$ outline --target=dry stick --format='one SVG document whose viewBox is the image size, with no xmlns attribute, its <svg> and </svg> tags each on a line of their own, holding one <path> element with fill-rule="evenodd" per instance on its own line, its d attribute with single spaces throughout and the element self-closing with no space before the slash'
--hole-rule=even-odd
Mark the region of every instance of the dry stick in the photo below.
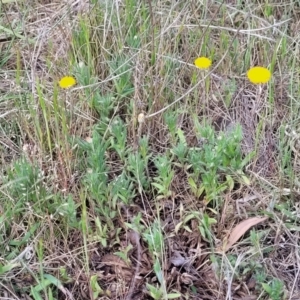
<svg viewBox="0 0 300 300">
<path fill-rule="evenodd" d="M 300 260 L 299 256 L 298 251 L 297 252 L 295 248 L 295 254 L 297 261 L 298 270 L 296 275 L 291 289 L 290 296 L 288 300 L 292 300 L 293 293 L 295 289 L 297 282 L 298 277 L 299 279 L 300 269 Z M 296 240 L 296 244 L 297 246 L 297 242 Z M 293 246 L 295 246 L 294 244 Z"/>
<path fill-rule="evenodd" d="M 233 43 L 241 28 L 250 15 L 249 13 L 247 16 L 238 28 L 231 42 L 228 47 L 227 51 L 224 54 L 221 59 L 212 70 L 208 72 L 208 74 L 193 87 L 188 90 L 187 92 L 171 103 L 160 110 L 156 112 L 149 115 L 145 116 L 146 119 L 148 119 L 157 115 L 165 111 L 172 106 L 184 98 L 188 95 L 194 90 L 210 75 L 214 72 L 224 59 L 229 51 L 229 50 Z"/>
<path fill-rule="evenodd" d="M 14 300 L 20 300 L 20 299 L 10 288 L 6 286 L 2 283 L 0 281 L 0 286 L 2 287 L 12 295 L 15 297 Z M 1 296 L 1 299 L 12 299 L 10 298 L 2 298 Z"/>
<path fill-rule="evenodd" d="M 137 277 L 140 271 L 141 253 L 142 252 L 140 242 L 140 234 L 136 231 L 134 231 L 134 235 L 135 241 L 134 241 L 137 247 L 137 264 L 135 269 L 134 276 L 131 282 L 129 291 L 128 292 L 126 298 L 126 300 L 131 300 L 135 288 L 135 284 L 137 279 Z"/>
<path fill-rule="evenodd" d="M 241 33 L 245 34 L 249 34 L 256 37 L 274 42 L 277 42 L 273 38 L 269 38 L 269 37 L 258 34 L 256 34 L 256 32 L 263 31 L 265 31 L 272 28 L 278 30 L 280 30 L 276 28 L 288 22 L 292 19 L 288 19 L 283 21 L 275 23 L 274 24 L 263 27 L 252 29 L 245 29 L 238 31 Z M 188 24 L 183 27 L 188 28 L 205 27 L 209 26 L 209 28 L 214 29 L 223 30 L 232 32 L 236 32 L 238 30 L 233 28 L 228 27 L 218 26 L 207 24 L 200 24 L 196 25 L 192 24 Z M 174 25 L 176 26 L 172 26 L 172 28 L 179 28 L 182 26 L 180 25 Z"/>
<path fill-rule="evenodd" d="M 134 237 L 134 243 L 136 244 L 137 250 L 137 264 L 135 270 L 134 275 L 131 282 L 129 290 L 126 296 L 126 300 L 131 300 L 135 288 L 135 284 L 137 279 L 137 277 L 140 271 L 140 267 L 142 248 L 141 250 L 140 238 L 140 234 L 136 231 L 134 229 L 133 233 Z M 127 212 L 127 215 L 129 215 L 128 209 L 124 207 L 124 208 Z M 133 219 L 131 216 L 131 220 L 133 223 Z"/>
<path fill-rule="evenodd" d="M 152 49 L 151 65 L 153 61 L 155 62 L 156 60 L 155 41 L 155 26 L 153 12 L 151 1 L 153 0 L 147 0 L 149 7 L 151 24 L 152 26 L 151 31 L 152 39 L 151 43 Z M 154 105 L 156 101 L 156 94 L 154 80 L 155 80 L 154 76 L 155 74 L 154 70 L 154 66 L 153 64 L 150 70 L 151 71 L 152 83 L 150 92 L 153 103 Z M 153 59 L 154 57 L 154 60 Z"/>
</svg>

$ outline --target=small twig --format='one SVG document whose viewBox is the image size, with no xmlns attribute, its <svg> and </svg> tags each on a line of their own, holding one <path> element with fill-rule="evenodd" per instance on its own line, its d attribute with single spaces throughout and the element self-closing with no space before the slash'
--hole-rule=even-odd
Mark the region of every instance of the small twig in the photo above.
<svg viewBox="0 0 300 300">
<path fill-rule="evenodd" d="M 2 287 L 8 292 L 15 297 L 14 300 L 20 300 L 20 298 L 9 288 L 2 283 L 0 281 L 0 286 Z M 0 298 L 1 299 L 11 299 L 13 298 L 8 298 L 9 297 L 5 298 Z"/>
<path fill-rule="evenodd" d="M 0 118 L 3 118 L 8 115 L 17 111 L 19 111 L 17 109 L 13 109 L 11 110 L 6 112 L 0 115 Z"/>
<path fill-rule="evenodd" d="M 137 231 L 133 231 L 134 239 L 134 243 L 136 244 L 137 250 L 137 264 L 135 270 L 134 275 L 131 282 L 129 291 L 128 292 L 126 296 L 126 300 L 132 300 L 133 298 L 133 294 L 135 287 L 137 278 L 140 271 L 140 267 L 141 255 L 142 251 L 140 241 L 140 235 Z"/>
<path fill-rule="evenodd" d="M 131 300 L 134 290 L 136 281 L 138 276 L 140 272 L 140 264 L 142 256 L 142 248 L 140 242 L 141 235 L 136 231 L 134 230 L 131 232 L 133 233 L 134 243 L 137 248 L 137 262 L 133 277 L 130 284 L 130 287 L 125 299 L 127 300 Z M 128 216 L 130 216 L 130 214 L 127 209 L 127 208 L 124 207 Z M 133 223 L 133 218 L 130 217 L 130 218 Z"/>
</svg>

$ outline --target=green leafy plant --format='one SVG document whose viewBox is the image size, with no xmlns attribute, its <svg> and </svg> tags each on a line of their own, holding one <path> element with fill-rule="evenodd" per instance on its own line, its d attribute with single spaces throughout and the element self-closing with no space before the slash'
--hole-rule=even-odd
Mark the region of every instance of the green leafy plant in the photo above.
<svg viewBox="0 0 300 300">
<path fill-rule="evenodd" d="M 138 185 L 138 189 L 140 193 L 143 189 L 148 190 L 148 188 L 150 184 L 149 179 L 147 175 L 148 161 L 149 157 L 144 158 L 142 153 L 140 151 L 138 152 L 131 152 L 128 154 L 127 161 L 127 171 L 131 174 L 132 174 L 133 179 Z"/>
<path fill-rule="evenodd" d="M 116 90 L 116 95 L 121 99 L 130 95 L 134 90 L 133 88 L 131 79 L 132 69 L 130 65 L 130 59 L 124 55 L 123 54 L 119 54 L 114 57 L 109 63 L 110 67 L 110 73 L 114 75 L 113 78 L 114 86 Z"/>
<path fill-rule="evenodd" d="M 129 266 L 131 263 L 131 262 L 128 256 L 129 250 L 130 252 L 133 248 L 134 247 L 130 244 L 125 248 L 121 250 L 123 251 L 118 251 L 114 253 L 114 254 L 118 256 Z"/>
<path fill-rule="evenodd" d="M 100 286 L 98 282 L 98 275 L 92 275 L 90 279 L 90 284 L 93 294 L 93 298 L 96 299 L 101 295 L 104 295 L 105 293 L 104 291 Z"/>
<path fill-rule="evenodd" d="M 41 202 L 46 198 L 47 194 L 45 187 L 43 184 L 43 175 L 40 169 L 35 165 L 23 158 L 15 162 L 15 163 L 12 169 L 8 170 L 7 182 L 9 182 L 9 188 L 11 195 L 14 199 L 18 199 L 15 208 L 15 212 L 22 208 L 26 201 L 30 201 L 37 212 L 43 210 L 43 206 Z"/>
<path fill-rule="evenodd" d="M 244 166 L 245 162 L 242 157 L 240 146 L 242 135 L 241 128 L 238 126 L 230 133 L 221 132 L 217 134 L 211 126 L 201 126 L 196 119 L 196 134 L 201 141 L 201 144 L 197 147 L 189 149 L 188 156 L 188 162 L 190 165 L 188 181 L 192 191 L 196 197 L 200 197 L 205 192 L 205 200 L 209 202 L 214 199 L 215 203 L 221 193 L 228 189 L 229 190 L 233 188 L 234 184 L 233 178 L 238 179 L 238 174 L 244 177 L 242 170 Z"/>
<path fill-rule="evenodd" d="M 211 227 L 212 225 L 217 223 L 216 219 L 212 218 L 210 218 L 205 212 L 202 218 L 199 225 L 199 229 L 201 234 L 203 238 L 207 240 L 211 243 L 212 243 L 212 236 Z"/>
<path fill-rule="evenodd" d="M 146 286 L 149 294 L 152 298 L 152 299 L 156 300 L 171 299 L 177 299 L 181 297 L 182 296 L 181 294 L 177 292 L 169 293 L 165 296 L 164 295 L 163 290 L 162 292 L 161 288 L 157 288 L 157 287 L 148 283 L 146 283 Z"/>
<path fill-rule="evenodd" d="M 276 278 L 275 278 L 270 281 L 272 282 L 266 283 L 262 283 L 262 287 L 272 300 L 279 300 L 283 299 L 284 289 L 284 283 L 280 280 Z"/>
<path fill-rule="evenodd" d="M 171 196 L 171 193 L 170 186 L 172 182 L 174 176 L 174 172 L 172 169 L 172 163 L 170 159 L 165 155 L 160 155 L 162 156 L 156 156 L 154 160 L 154 163 L 157 169 L 157 174 L 158 175 L 153 178 L 154 182 L 151 182 L 152 186 L 156 188 L 158 194 L 157 199 L 160 199 L 165 198 Z"/>
<path fill-rule="evenodd" d="M 88 193 L 93 201 L 97 202 L 97 206 L 102 215 L 106 217 L 109 222 L 115 215 L 115 209 L 112 209 L 112 203 L 108 201 L 109 197 L 108 182 L 108 169 L 106 161 L 106 152 L 110 144 L 109 141 L 104 141 L 100 135 L 100 134 L 94 131 L 93 136 L 91 143 L 86 145 L 86 150 L 88 171 L 84 177 L 83 182 L 86 187 Z"/>
<path fill-rule="evenodd" d="M 32 297 L 36 300 L 42 300 L 43 298 L 41 293 L 44 292 L 47 296 L 48 299 L 55 299 L 53 295 L 52 287 L 50 286 L 54 285 L 57 289 L 64 290 L 63 284 L 57 278 L 50 274 L 44 274 L 38 279 L 37 277 L 38 284 L 33 287 L 32 285 L 31 289 L 31 293 Z"/>
<path fill-rule="evenodd" d="M 181 295 L 180 293 L 167 293 L 166 288 L 165 281 L 162 270 L 161 265 L 158 258 L 156 258 L 153 268 L 157 278 L 159 282 L 159 287 L 157 287 L 146 282 L 146 286 L 151 297 L 156 300 L 169 299 L 176 299 L 182 296 Z"/>
<path fill-rule="evenodd" d="M 126 127 L 123 121 L 119 118 L 115 118 L 112 122 L 110 129 L 112 136 L 110 140 L 111 146 L 112 149 L 116 151 L 122 161 L 124 161 L 126 156 L 126 146 L 127 136 Z"/>
<path fill-rule="evenodd" d="M 157 219 L 153 224 L 143 231 L 142 236 L 144 240 L 145 240 L 148 246 L 148 248 L 153 257 L 161 257 L 162 253 L 163 253 L 164 241 L 164 237 L 160 223 Z"/>
<path fill-rule="evenodd" d="M 176 133 L 176 138 L 178 141 L 176 145 L 172 147 L 171 152 L 172 153 L 175 155 L 179 162 L 175 162 L 175 166 L 176 165 L 179 167 L 184 167 L 185 163 L 186 163 L 186 159 L 189 149 L 187 145 L 186 139 L 184 135 L 184 132 L 180 129 L 178 129 Z"/>
<path fill-rule="evenodd" d="M 136 195 L 134 185 L 132 181 L 125 171 L 123 171 L 120 175 L 115 177 L 109 184 L 108 188 L 109 192 L 109 198 L 113 205 L 113 207 L 116 207 L 117 202 L 122 202 L 127 205 L 130 205 L 132 200 Z"/>
<path fill-rule="evenodd" d="M 168 111 L 164 113 L 163 118 L 164 116 L 164 121 L 166 125 L 170 136 L 171 144 L 173 144 L 175 143 L 177 138 L 176 139 L 177 134 L 176 133 L 177 129 L 177 125 L 178 113 L 173 111 Z"/>
</svg>

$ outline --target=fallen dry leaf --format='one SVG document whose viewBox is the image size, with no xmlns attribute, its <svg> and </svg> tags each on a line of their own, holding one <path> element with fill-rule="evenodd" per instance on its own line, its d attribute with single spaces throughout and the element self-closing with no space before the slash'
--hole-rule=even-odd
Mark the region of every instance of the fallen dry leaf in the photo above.
<svg viewBox="0 0 300 300">
<path fill-rule="evenodd" d="M 115 255 L 111 254 L 107 254 L 102 257 L 101 263 L 105 266 L 109 267 L 112 272 L 123 278 L 123 279 L 127 281 L 131 281 L 132 275 L 132 271 L 130 267 L 126 265 L 126 263 L 119 257 Z"/>
<path fill-rule="evenodd" d="M 254 226 L 263 222 L 269 218 L 267 217 L 262 217 L 264 218 L 258 217 L 252 217 L 254 218 L 250 218 L 241 222 L 234 228 L 230 234 L 228 239 L 223 243 L 223 248 L 222 248 L 224 252 L 228 251 L 250 228 Z"/>
<path fill-rule="evenodd" d="M 179 252 L 180 251 L 174 251 L 173 255 L 170 257 L 170 261 L 173 265 L 179 267 L 177 266 L 181 266 L 188 262 L 187 261 Z"/>
</svg>

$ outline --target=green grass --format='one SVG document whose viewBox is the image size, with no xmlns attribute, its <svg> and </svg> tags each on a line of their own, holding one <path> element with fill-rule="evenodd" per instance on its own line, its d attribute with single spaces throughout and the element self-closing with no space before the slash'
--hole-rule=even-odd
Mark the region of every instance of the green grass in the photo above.
<svg viewBox="0 0 300 300">
<path fill-rule="evenodd" d="M 0 298 L 24 299 L 230 299 L 247 296 L 256 299 L 295 299 L 300 297 L 298 268 L 299 200 L 299 66 L 298 35 L 299 3 L 275 1 L 238 1 L 234 4 L 187 1 L 93 1 L 76 5 L 39 3 L 26 1 L 0 1 L 0 158 Z M 226 253 L 220 251 L 235 226 L 242 221 L 254 216 L 268 216 L 269 220 L 248 230 Z M 247 80 L 246 71 L 254 65 L 266 66 L 272 73 L 271 81 L 263 87 L 254 86 Z M 210 70 L 199 70 L 192 64 L 198 56 L 208 56 L 213 62 Z M 69 90 L 60 89 L 58 82 L 61 76 L 76 77 L 77 85 Z M 33 19 L 32 11 L 38 12 Z"/>
</svg>

